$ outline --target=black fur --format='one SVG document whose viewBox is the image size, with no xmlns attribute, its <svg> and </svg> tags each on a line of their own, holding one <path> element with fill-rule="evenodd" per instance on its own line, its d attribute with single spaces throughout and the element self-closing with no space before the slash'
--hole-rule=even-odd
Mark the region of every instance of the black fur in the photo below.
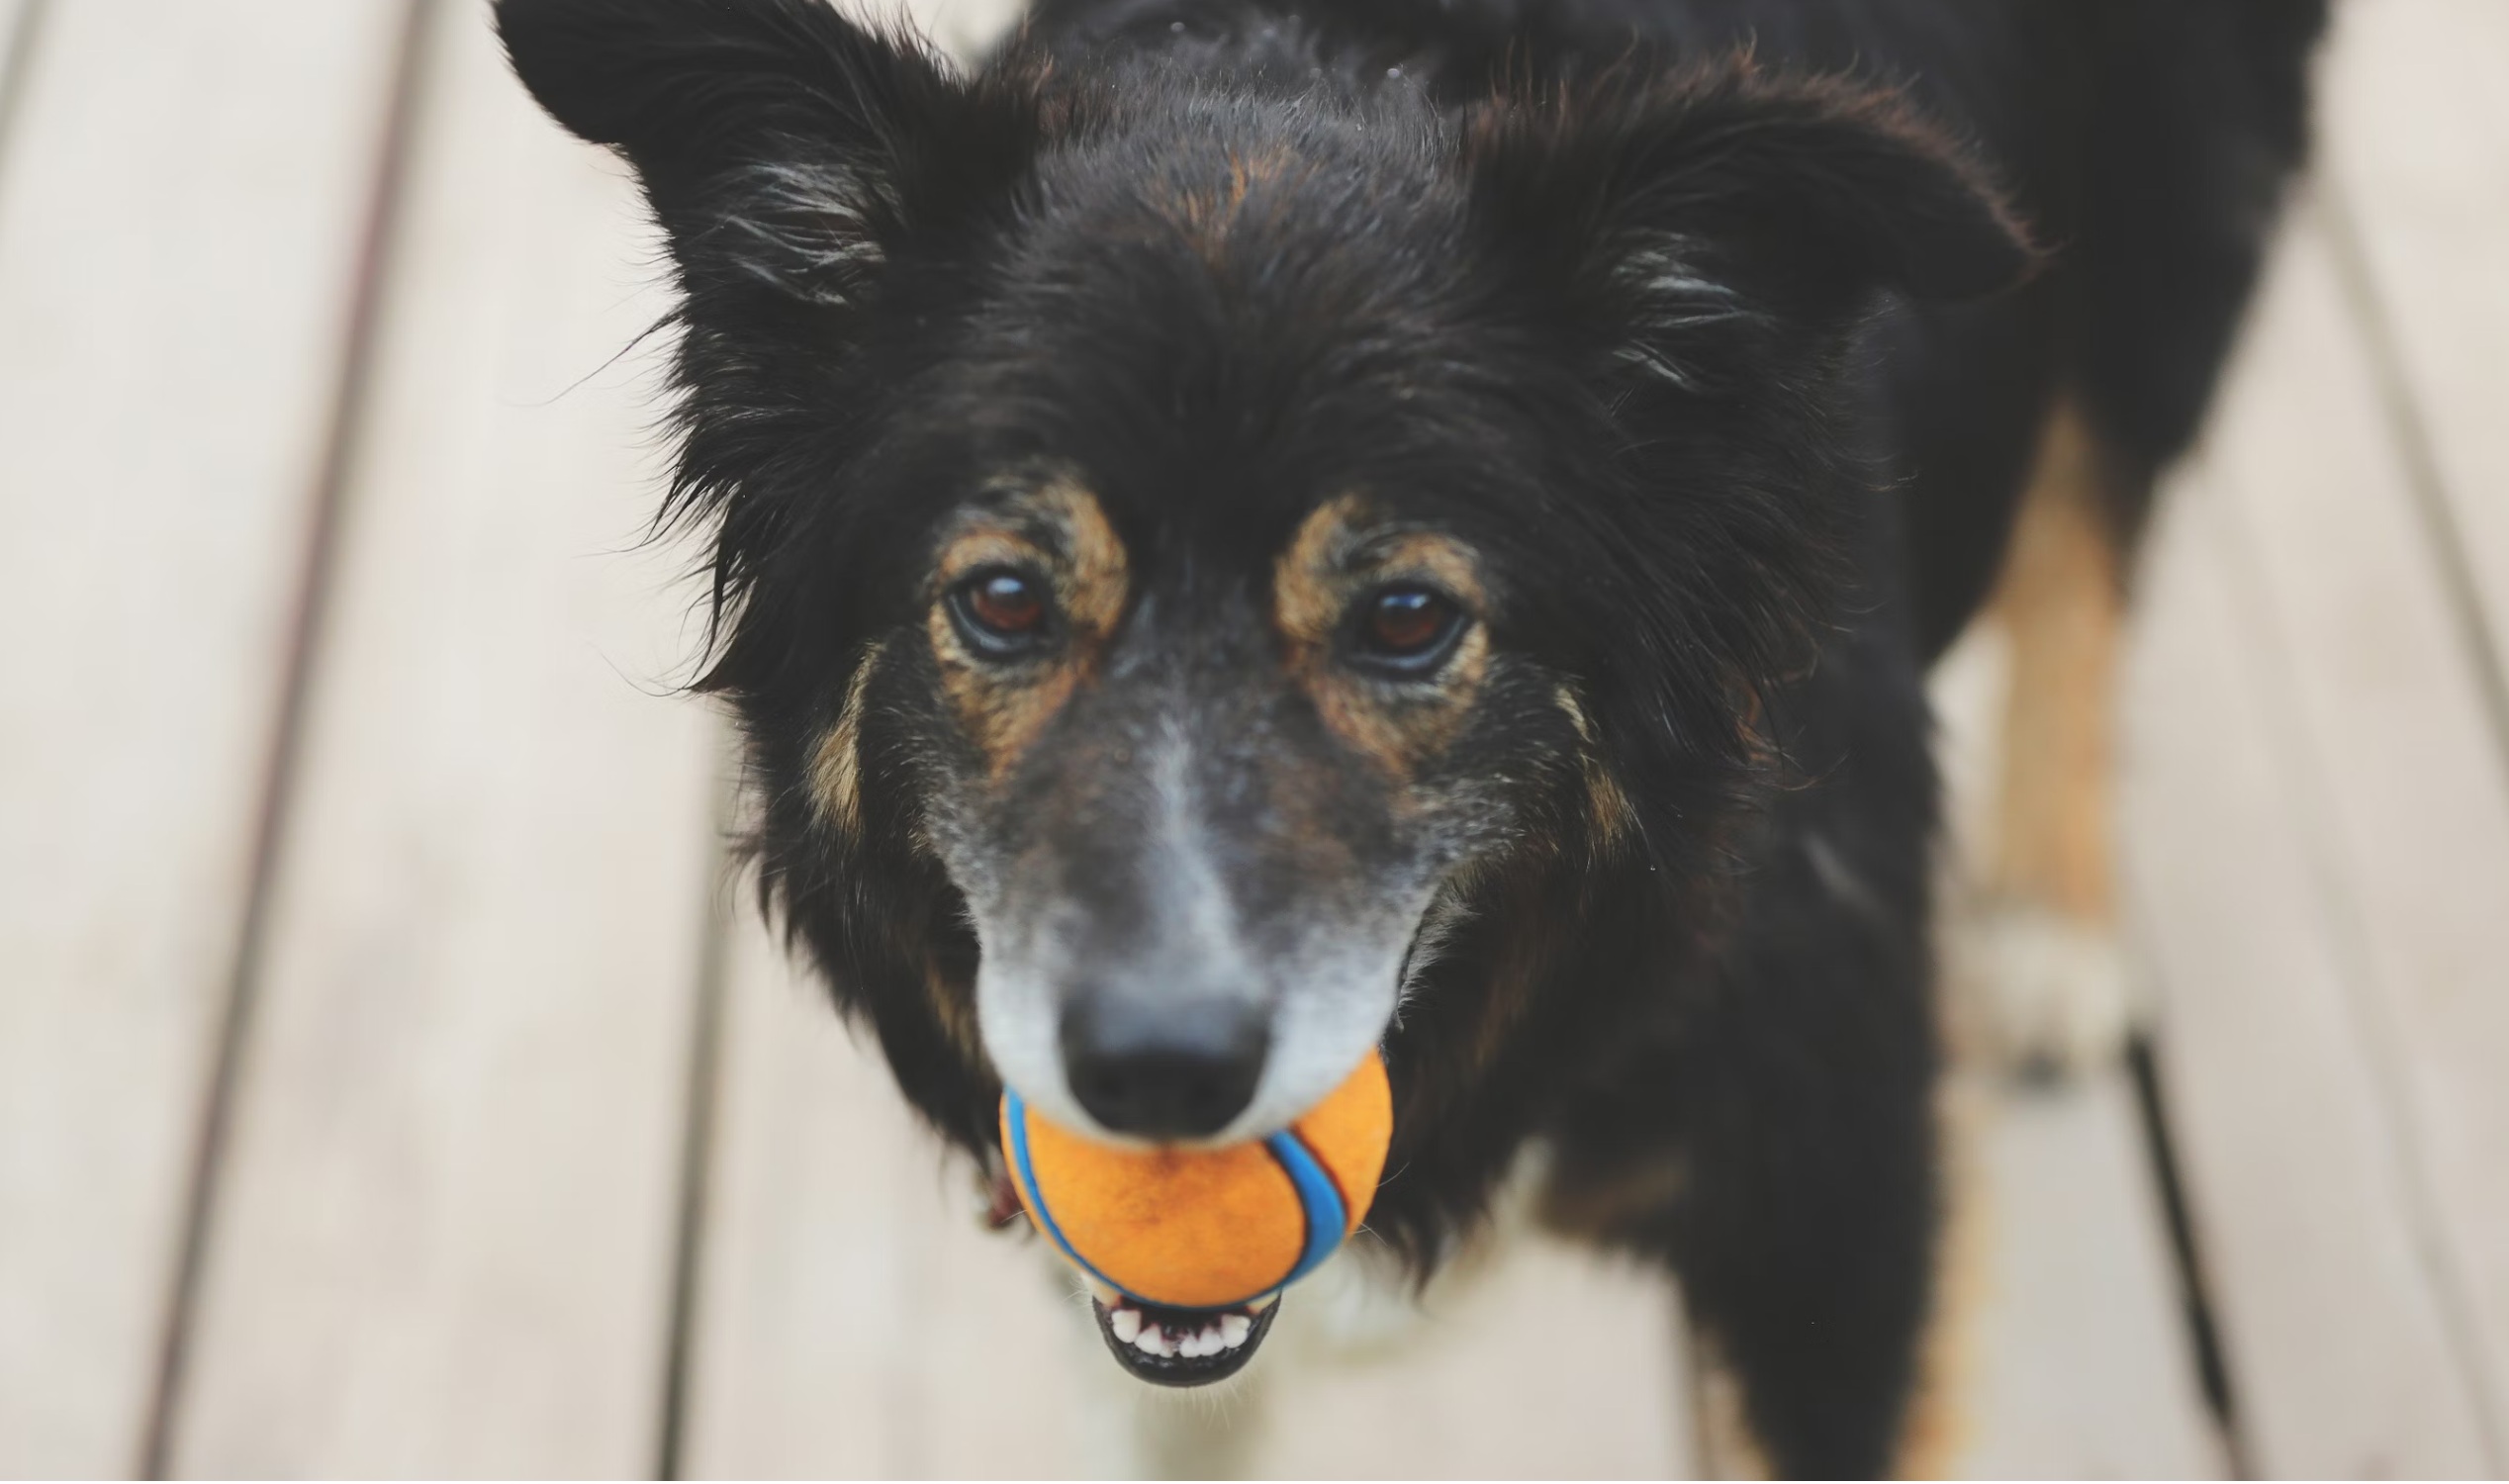
<svg viewBox="0 0 2509 1484">
<path fill-rule="evenodd" d="M 1452 1248 L 1531 1140 L 1553 1147 L 1560 1220 L 1671 1263 L 1744 1386 L 1752 1422 L 1785 1472 L 1862 1477 L 1888 1467 L 1911 1390 L 1936 1230 L 1926 877 L 1936 804 L 1919 678 L 1985 592 L 2049 400 L 2070 387 L 2113 448 L 2148 472 L 2192 436 L 2302 132 L 2301 68 L 2319 0 L 1052 0 L 972 79 L 808 0 L 502 0 L 498 16 L 518 72 L 563 125 L 631 158 L 672 240 L 684 295 L 677 513 L 714 528 L 720 647 L 705 683 L 736 705 L 765 802 L 759 845 L 768 894 L 827 972 L 841 1006 L 872 1021 L 909 1099 L 970 1152 L 988 1148 L 999 1081 L 963 1030 L 980 950 L 962 889 L 931 836 L 974 778 L 920 644 L 923 570 L 944 519 L 1005 469 L 1078 468 L 1143 571 L 1121 661 L 1317 774 L 1335 745 L 1268 670 L 1254 594 L 1301 516 L 1352 486 L 1492 562 L 1494 677 L 1457 740 L 1392 792 L 1471 820 L 1425 844 L 1469 911 L 1385 1041 L 1398 1095 L 1397 1143 L 1370 1227 L 1424 1272 Z M 861 818 L 833 823 L 811 798 L 810 762 L 873 643 L 890 641 L 863 694 Z M 1040 747 L 1042 781 L 1102 774 L 1135 682 L 1112 680 Z M 1199 239 L 1179 208 L 1266 161 L 1223 251 Z M 1369 885 L 1271 866 L 1292 908 Z M 1025 822 L 1047 830 L 1067 784 L 1035 782 Z M 1626 829 L 1598 817 L 1596 771 L 1628 802 Z M 1585 699 L 1589 742 L 1547 700 L 1563 685 Z M 1343 857 L 1401 846 L 1352 823 Z"/>
</svg>

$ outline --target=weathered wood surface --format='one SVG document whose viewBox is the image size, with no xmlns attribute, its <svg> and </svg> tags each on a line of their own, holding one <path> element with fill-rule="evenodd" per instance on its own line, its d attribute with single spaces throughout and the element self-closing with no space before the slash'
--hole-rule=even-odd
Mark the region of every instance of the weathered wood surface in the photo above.
<svg viewBox="0 0 2509 1484">
<path fill-rule="evenodd" d="M 2129 700 L 2127 846 L 2143 937 L 2164 990 L 2160 1053 L 2212 1290 L 2220 1308 L 2245 1438 L 2257 1468 L 2276 1476 L 2491 1472 L 2461 1254 L 2453 1253 L 2404 1050 L 2399 986 L 2383 981 L 2388 925 L 2348 815 L 2360 803 L 2424 786 L 2463 793 L 2411 802 L 2396 820 L 2435 861 L 2374 860 L 2458 903 L 2500 884 L 2488 818 L 2498 759 L 2483 757 L 2463 656 L 2445 631 L 2396 459 L 2322 239 L 2304 219 L 2280 254 L 2205 453 L 2185 481 L 2145 581 L 2144 636 Z M 2384 756 L 2348 752 L 2372 727 L 2384 735 Z"/>
<path fill-rule="evenodd" d="M 656 695 L 680 669 L 689 592 L 671 584 L 675 555 L 631 550 L 654 498 L 642 363 L 604 368 L 653 319 L 636 210 L 618 169 L 550 129 L 513 85 L 474 6 L 442 4 L 424 39 L 418 149 L 388 260 L 375 369 L 359 418 L 232 1139 L 226 1151 L 175 1435 L 175 1470 L 205 1475 L 641 1475 L 656 1466 L 691 1033 L 719 853 L 714 807 L 717 735 L 704 708 Z"/>
<path fill-rule="evenodd" d="M 0 688 L 0 1473 L 117 1473 L 138 1468 L 207 1076 L 235 961 L 311 526 L 361 271 L 359 245 L 380 156 L 400 28 L 394 6 L 330 0 L 79 0 L 53 4 L 12 101 L 0 180 L 0 628 L 9 636 L 8 684 Z"/>
<path fill-rule="evenodd" d="M 2229 1463 L 2197 1381 L 2166 1223 L 2124 1067 L 2111 1066 L 2065 1086 L 2014 1086 L 1985 1066 L 1965 1068 L 1954 1078 L 1946 1105 L 1959 1212 L 1952 1237 L 1950 1381 L 1956 1391 L 1948 1464 L 1965 1477 L 2220 1477 Z M 1985 859 L 2001 764 L 2000 726 L 2011 659 L 2001 627 L 1990 621 L 1977 627 L 1938 665 L 1931 684 L 1948 803 L 1947 895 L 1957 903 Z"/>
<path fill-rule="evenodd" d="M 2226 417 L 2211 441 L 2208 468 L 2221 483 L 2232 545 L 2247 554 L 2251 613 L 2276 636 L 2260 661 L 2288 679 L 2279 722 L 2309 774 L 2293 808 L 2312 833 L 2341 915 L 2365 1043 L 2398 1125 L 2398 1166 L 2417 1197 L 2405 1210 L 2424 1236 L 2462 1357 L 2479 1391 L 2497 1467 L 2509 1411 L 2509 970 L 2502 955 L 2509 926 L 2509 764 L 2486 710 L 2486 683 L 2448 608 L 2431 528 L 2415 518 L 2391 437 L 2380 443 L 2345 413 L 2374 406 L 2359 339 L 2334 336 L 2332 272 L 2317 232 L 2303 227 L 2289 240 L 2282 312 L 2262 325 L 2258 363 L 2242 394 L 2272 417 Z M 2291 438 L 2288 418 L 2309 413 L 2310 439 Z M 2494 383 L 2509 410 L 2509 377 Z"/>
<path fill-rule="evenodd" d="M 2377 341 L 2372 365 L 2388 408 L 2401 416 L 2411 476 L 2463 548 L 2442 557 L 2471 575 L 2494 661 L 2509 651 L 2509 275 L 2501 268 L 2509 239 L 2509 92 L 2500 87 L 2500 68 L 2509 56 L 2509 8 L 2491 0 L 2349 0 L 2337 8 L 2335 37 L 2322 71 L 2322 152 L 2327 196 L 2358 258 L 2353 288 Z"/>
<path fill-rule="evenodd" d="M 1488 1274 L 1431 1287 L 1422 1317 L 1395 1325 L 1378 1354 L 1344 1348 L 1332 1362 L 1282 1369 L 1269 1381 L 1268 1434 L 1254 1458 L 1259 1474 L 1290 1478 L 1440 1478 L 1472 1477 L 1626 1478 L 1696 1476 L 1698 1469 L 1679 1306 L 1663 1277 L 1536 1238 L 1510 1247 Z M 1328 1300 L 1320 1293 L 1293 1296 L 1312 1307 Z"/>
<path fill-rule="evenodd" d="M 2509 53 L 2509 8 L 2482 0 L 2372 0 L 2344 11 L 2326 74 L 2328 217 L 2353 252 L 2351 290 L 2420 519 L 2377 532 L 2381 560 L 2356 563 L 2344 509 L 2280 512 L 2266 490 L 2252 488 L 2247 516 L 2271 593 L 2305 656 L 2298 699 L 2328 776 L 2346 783 L 2325 798 L 2335 852 L 2357 896 L 2370 973 L 2392 1027 L 2395 1076 L 2456 1296 L 2466 1307 L 2463 1342 L 2483 1389 L 2495 1468 L 2509 1468 L 2509 974 L 2502 924 L 2509 919 L 2509 99 L 2496 74 Z M 2411 602 L 2391 601 L 2396 584 L 2412 587 Z"/>
<path fill-rule="evenodd" d="M 715 1138 L 702 1238 L 684 1468 L 691 1477 L 1073 1475 L 1080 1469 L 1070 1363 L 1109 1364 L 1076 1345 L 1081 1325 L 1034 1245 L 980 1230 L 974 1176 L 945 1159 L 938 1140 L 914 1123 L 874 1048 L 849 1037 L 818 981 L 797 972 L 758 922 L 745 889 L 735 904 L 734 948 L 726 983 Z"/>
<path fill-rule="evenodd" d="M 2110 1067 L 2062 1088 L 1983 1088 L 1972 1159 L 1986 1205 L 1975 1271 L 1959 1275 L 1975 1314 L 1961 1358 L 1962 1404 L 1955 1471 L 1967 1478 L 2226 1478 L 2229 1463 L 2200 1391 L 2158 1196 L 2125 1068 Z"/>
<path fill-rule="evenodd" d="M 33 28 L 42 19 L 35 12 L 41 0 L 0 0 L 0 160 L 5 160 L 5 133 L 18 65 L 23 51 L 31 58 L 31 51 L 28 47 Z"/>
</svg>

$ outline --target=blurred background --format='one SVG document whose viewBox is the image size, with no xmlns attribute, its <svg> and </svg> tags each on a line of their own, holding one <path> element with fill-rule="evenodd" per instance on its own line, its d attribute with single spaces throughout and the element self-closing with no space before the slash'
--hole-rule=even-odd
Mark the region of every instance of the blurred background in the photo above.
<svg viewBox="0 0 2509 1484">
<path fill-rule="evenodd" d="M 475 0 L 0 0 L 0 1474 L 1056 1475 L 1093 1467 L 1082 1392 L 1114 1374 L 1026 1243 L 979 1232 L 971 1191 L 757 923 L 725 860 L 727 741 L 707 704 L 670 695 L 696 649 L 689 549 L 639 545 L 657 487 L 654 245 L 618 165 L 545 124 L 503 69 Z M 2123 764 L 2131 953 L 2146 1005 L 2134 1054 L 2041 1086 L 1964 1074 L 1965 1159 L 1989 1210 L 1961 1282 L 1974 1311 L 1959 1466 L 1981 1475 L 2470 1475 L 2509 1469 L 2509 7 L 2500 0 L 2344 0 L 2324 67 L 2322 142 L 2205 446 L 2179 478 L 2141 573 Z M 1391 1364 L 1271 1378 L 1277 1427 L 1251 1441 L 1256 1468 L 1287 1474 L 1657 1475 L 1714 1469 L 1677 1310 L 1659 1279 L 1537 1246 L 1479 1284 L 1433 1291 L 1421 1343 Z M 1940 687 L 1965 818 L 1991 789 L 1998 644 L 1985 631 L 1946 664 Z M 1002 21 L 995 0 L 956 0 L 919 14 L 962 49 Z"/>
</svg>

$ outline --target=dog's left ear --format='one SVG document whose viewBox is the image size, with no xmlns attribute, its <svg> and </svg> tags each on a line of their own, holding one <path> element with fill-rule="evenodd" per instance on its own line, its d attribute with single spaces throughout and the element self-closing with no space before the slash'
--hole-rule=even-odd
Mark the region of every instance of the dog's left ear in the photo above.
<svg viewBox="0 0 2509 1484">
<path fill-rule="evenodd" d="M 1898 95 L 1834 78 L 1770 78 L 1744 60 L 1709 70 L 1652 77 L 1626 67 L 1539 100 L 1500 100 L 1480 107 L 1467 123 L 1463 153 L 1475 204 L 1494 240 L 1568 302 L 1560 308 L 1626 340 L 1616 351 L 1675 376 L 1721 335 L 1750 326 L 1833 327 L 1857 315 L 1884 288 L 1926 300 L 1974 299 L 2014 285 L 2032 273 L 2039 256 L 1999 193 L 1965 151 Z"/>
<path fill-rule="evenodd" d="M 924 46 L 855 25 L 823 0 L 497 0 L 496 21 L 517 75 L 560 124 L 590 141 L 616 146 L 634 166 L 679 260 L 694 317 L 703 320 L 706 295 L 765 292 L 805 303 L 842 307 L 871 286 L 896 239 L 1025 161 L 1030 122 L 1014 97 L 962 82 Z"/>
</svg>

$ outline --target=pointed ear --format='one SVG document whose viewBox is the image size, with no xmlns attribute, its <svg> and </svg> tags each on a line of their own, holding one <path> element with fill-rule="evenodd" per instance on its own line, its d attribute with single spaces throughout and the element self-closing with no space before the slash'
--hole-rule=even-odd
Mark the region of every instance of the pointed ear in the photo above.
<svg viewBox="0 0 2509 1484">
<path fill-rule="evenodd" d="M 1478 212 L 1529 260 L 1521 263 L 1619 340 L 1614 352 L 1677 380 L 1704 375 L 1724 341 L 1760 330 L 1836 327 L 1863 310 L 1882 288 L 1929 301 L 1981 297 L 2015 285 L 2033 272 L 2039 256 L 2002 197 L 1963 149 L 1897 95 L 1834 78 L 1770 78 L 1744 60 L 1708 70 L 1653 77 L 1626 67 L 1546 98 L 1486 104 L 1469 123 L 1464 148 Z"/>
<path fill-rule="evenodd" d="M 515 72 L 558 123 L 590 141 L 615 146 L 632 162 L 679 258 L 694 312 L 708 291 L 765 291 L 830 307 L 852 303 L 872 282 L 893 243 L 980 176 L 1023 162 L 1030 147 L 1029 117 L 1007 95 L 963 83 L 920 44 L 857 27 L 821 0 L 497 0 L 496 19 Z"/>
</svg>

